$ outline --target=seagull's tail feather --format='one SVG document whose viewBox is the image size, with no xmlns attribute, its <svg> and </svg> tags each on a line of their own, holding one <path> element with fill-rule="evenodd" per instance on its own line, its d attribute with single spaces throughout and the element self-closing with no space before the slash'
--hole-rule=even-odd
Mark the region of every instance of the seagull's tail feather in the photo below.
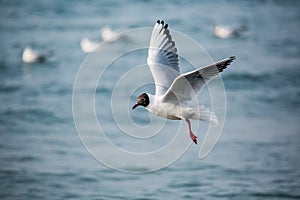
<svg viewBox="0 0 300 200">
<path fill-rule="evenodd" d="M 195 119 L 201 120 L 209 122 L 211 122 L 216 125 L 218 125 L 219 122 L 217 116 L 206 107 L 204 106 L 198 106 L 197 108 L 196 106 L 197 113 L 196 111 L 194 118 L 195 116 Z"/>
</svg>

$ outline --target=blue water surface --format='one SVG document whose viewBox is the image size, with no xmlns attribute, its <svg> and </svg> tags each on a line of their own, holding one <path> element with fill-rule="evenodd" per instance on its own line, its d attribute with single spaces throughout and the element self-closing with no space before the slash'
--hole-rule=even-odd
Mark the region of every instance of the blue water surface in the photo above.
<svg viewBox="0 0 300 200">
<path fill-rule="evenodd" d="M 0 189 L 0 199 L 300 199 L 300 125 L 300 42 L 299 38 L 300 22 L 300 3 L 296 1 L 230 1 L 226 0 L 208 1 L 162 1 L 152 0 L 138 1 L 134 0 L 118 1 L 61 1 L 57 0 L 49 1 L 33 0 L 29 1 L 3 0 L 0 4 Z M 72 113 L 72 91 L 77 71 L 87 55 L 80 50 L 80 41 L 83 36 L 100 40 L 100 29 L 108 24 L 113 30 L 125 31 L 129 29 L 153 26 L 157 19 L 165 19 L 171 28 L 187 35 L 203 46 L 214 61 L 234 54 L 238 59 L 222 74 L 227 96 L 227 111 L 225 125 L 220 139 L 211 153 L 204 159 L 198 159 L 199 145 L 192 145 L 184 155 L 170 166 L 154 172 L 137 174 L 127 173 L 112 169 L 100 163 L 89 153 L 81 142 L 76 130 Z M 97 88 L 96 93 L 99 97 L 96 102 L 110 102 L 112 88 L 122 73 L 129 70 L 134 61 L 121 60 L 123 71 L 108 71 L 103 87 Z M 129 138 L 123 140 L 122 132 L 115 127 L 115 123 L 109 114 L 111 110 L 110 106 L 102 107 L 98 103 L 95 109 L 100 110 L 104 125 L 111 133 L 109 137 L 121 146 L 130 146 Z M 24 64 L 21 59 L 22 51 L 27 45 L 40 50 L 52 50 L 55 55 L 44 63 Z M 214 23 L 235 26 L 245 25 L 248 29 L 239 38 L 219 39 L 212 34 Z M 164 130 L 166 136 L 148 149 L 160 147 L 167 141 L 180 122 L 170 122 Z M 149 124 L 149 115 L 140 108 L 135 113 L 134 122 L 143 126 Z M 147 51 L 141 50 L 129 55 L 132 60 L 146 62 Z M 134 44 L 135 38 L 127 38 L 120 43 L 120 47 Z M 203 140 L 204 133 L 197 133 L 199 141 Z M 152 85 L 146 87 L 151 93 L 154 89 Z M 128 163 L 128 167 L 133 168 L 135 163 Z M 149 36 L 140 36 L 149 42 Z M 123 90 L 122 95 L 126 96 L 127 91 Z M 85 122 L 89 128 L 89 118 Z"/>
</svg>

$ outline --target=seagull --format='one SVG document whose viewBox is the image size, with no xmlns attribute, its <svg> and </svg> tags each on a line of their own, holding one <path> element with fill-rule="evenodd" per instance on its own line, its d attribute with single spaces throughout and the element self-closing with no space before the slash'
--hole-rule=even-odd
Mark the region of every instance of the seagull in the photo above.
<svg viewBox="0 0 300 200">
<path fill-rule="evenodd" d="M 88 53 L 92 52 L 99 46 L 100 42 L 95 40 L 92 40 L 86 37 L 85 37 L 81 39 L 80 44 L 81 48 L 83 52 Z M 109 26 L 106 26 L 101 29 L 101 35 L 103 42 L 105 42 L 110 43 L 115 41 L 119 39 L 120 39 L 120 37 L 117 33 L 112 31 Z"/>
<path fill-rule="evenodd" d="M 118 34 L 116 32 L 112 31 L 110 27 L 108 26 L 104 26 L 101 30 L 101 34 L 103 41 L 108 42 L 113 42 L 117 40 L 118 38 L 119 40 Z"/>
<path fill-rule="evenodd" d="M 81 48 L 83 52 L 88 53 L 92 52 L 99 46 L 100 42 L 95 41 L 91 40 L 88 38 L 85 37 L 81 39 L 80 44 Z"/>
<path fill-rule="evenodd" d="M 47 53 L 42 53 L 38 51 L 33 49 L 30 47 L 25 47 L 24 51 L 23 49 L 22 58 L 23 62 L 27 63 L 31 63 L 40 62 L 40 63 L 45 62 L 48 57 L 52 56 L 53 52 L 51 51 L 50 51 Z"/>
<path fill-rule="evenodd" d="M 133 109 L 139 106 L 143 106 L 151 113 L 158 116 L 172 120 L 184 120 L 187 122 L 189 135 L 192 141 L 197 145 L 197 136 L 192 132 L 190 119 L 201 120 L 218 124 L 218 120 L 215 114 L 209 111 L 209 109 L 202 105 L 195 107 L 188 106 L 188 102 L 192 100 L 196 95 L 211 79 L 213 77 L 223 71 L 235 58 L 235 56 L 231 56 L 201 69 L 194 70 L 183 74 L 180 74 L 178 59 L 177 49 L 168 29 L 168 24 L 166 24 L 162 21 L 158 20 L 153 29 L 148 52 L 147 64 L 149 65 L 155 84 L 155 95 L 144 93 L 138 96 L 137 101 L 132 108 Z"/>
<path fill-rule="evenodd" d="M 247 29 L 246 28 L 245 26 L 242 26 L 238 28 L 234 28 L 226 26 L 215 25 L 213 30 L 213 34 L 218 37 L 224 39 L 236 37 L 239 37 L 242 33 L 243 32 Z"/>
</svg>

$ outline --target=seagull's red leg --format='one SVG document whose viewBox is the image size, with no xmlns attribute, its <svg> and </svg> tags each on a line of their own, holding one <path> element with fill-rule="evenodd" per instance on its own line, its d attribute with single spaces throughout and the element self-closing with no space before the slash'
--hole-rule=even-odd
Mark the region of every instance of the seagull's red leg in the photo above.
<svg viewBox="0 0 300 200">
<path fill-rule="evenodd" d="M 197 138 L 196 140 L 197 136 L 195 135 L 194 135 L 191 129 L 190 119 L 189 121 L 189 119 L 185 119 L 185 120 L 188 124 L 188 126 L 190 137 L 195 144 L 197 144 Z"/>
</svg>

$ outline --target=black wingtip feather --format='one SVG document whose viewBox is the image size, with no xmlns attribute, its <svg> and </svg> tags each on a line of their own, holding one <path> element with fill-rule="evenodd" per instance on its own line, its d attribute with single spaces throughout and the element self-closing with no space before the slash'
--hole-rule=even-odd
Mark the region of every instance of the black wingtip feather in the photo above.
<svg viewBox="0 0 300 200">
<path fill-rule="evenodd" d="M 236 59 L 236 56 L 231 56 L 228 58 L 232 61 L 231 62 Z"/>
<path fill-rule="evenodd" d="M 155 23 L 161 24 L 165 27 L 163 28 L 168 28 L 168 24 L 165 24 L 164 26 L 164 21 L 162 20 L 157 20 L 157 22 Z"/>
<path fill-rule="evenodd" d="M 222 72 L 226 67 L 227 69 L 228 64 L 229 66 L 231 62 L 237 58 L 235 56 L 231 56 L 226 59 L 216 63 L 216 67 L 217 66 L 219 72 Z"/>
</svg>

